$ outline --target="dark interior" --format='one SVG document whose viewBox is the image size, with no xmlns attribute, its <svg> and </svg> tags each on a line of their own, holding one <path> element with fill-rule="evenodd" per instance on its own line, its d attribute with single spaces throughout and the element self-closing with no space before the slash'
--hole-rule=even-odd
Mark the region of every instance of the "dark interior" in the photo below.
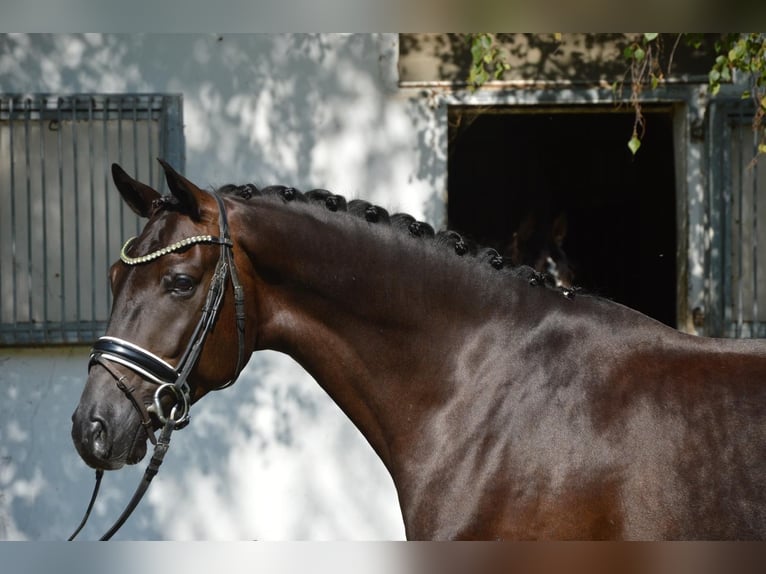
<svg viewBox="0 0 766 574">
<path fill-rule="evenodd" d="M 633 127 L 634 115 L 630 110 L 594 109 L 586 107 L 550 108 L 489 107 L 482 108 L 455 106 L 449 109 L 448 220 L 450 228 L 463 232 L 479 242 L 503 250 L 529 215 L 541 226 L 565 213 L 567 225 L 562 247 L 574 272 L 574 283 L 587 291 L 621 302 L 671 326 L 676 326 L 676 210 L 672 110 L 668 108 L 644 108 L 645 132 L 639 152 L 633 156 L 627 146 Z"/>
</svg>

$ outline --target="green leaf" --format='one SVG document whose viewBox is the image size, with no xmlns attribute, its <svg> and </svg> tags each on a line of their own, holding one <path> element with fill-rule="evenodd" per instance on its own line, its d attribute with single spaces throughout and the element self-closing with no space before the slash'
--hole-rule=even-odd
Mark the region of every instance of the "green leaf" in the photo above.
<svg viewBox="0 0 766 574">
<path fill-rule="evenodd" d="M 481 60 L 484 54 L 484 50 L 476 43 L 474 43 L 471 48 L 471 53 L 473 62 L 477 62 Z"/>
<path fill-rule="evenodd" d="M 637 62 L 641 62 L 644 58 L 645 56 L 645 51 L 641 48 L 639 47 L 635 49 L 634 53 L 634 57 Z"/>
<path fill-rule="evenodd" d="M 632 154 L 635 155 L 640 147 L 641 143 L 638 137 L 634 134 L 627 144 Z"/>
<path fill-rule="evenodd" d="M 743 40 L 739 40 L 729 51 L 728 54 L 728 58 L 730 62 L 734 62 L 742 58 L 746 54 L 747 50 L 746 44 Z"/>
<path fill-rule="evenodd" d="M 658 34 L 659 33 L 644 33 L 644 36 L 645 40 L 650 42 L 651 41 L 657 38 Z"/>
<path fill-rule="evenodd" d="M 766 154 L 766 144 L 762 143 L 758 145 L 758 152 Z"/>
<path fill-rule="evenodd" d="M 624 58 L 629 60 L 633 58 L 634 54 L 635 47 L 632 45 L 625 47 L 623 54 Z"/>
<path fill-rule="evenodd" d="M 685 33 L 683 34 L 685 41 L 685 43 L 692 48 L 696 50 L 700 48 L 702 44 L 702 33 Z"/>
</svg>

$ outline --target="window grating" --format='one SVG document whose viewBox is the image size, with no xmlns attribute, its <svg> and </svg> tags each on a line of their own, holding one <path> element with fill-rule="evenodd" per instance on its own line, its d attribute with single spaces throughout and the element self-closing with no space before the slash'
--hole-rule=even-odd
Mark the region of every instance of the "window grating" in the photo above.
<svg viewBox="0 0 766 574">
<path fill-rule="evenodd" d="M 90 343 L 104 332 L 112 299 L 106 273 L 126 236 L 136 234 L 140 221 L 122 202 L 111 181 L 110 164 L 119 162 L 128 172 L 162 192 L 164 183 L 155 157 L 164 157 L 179 169 L 183 169 L 181 96 L 159 95 L 38 95 L 34 96 L 0 95 L 0 345 Z"/>
</svg>

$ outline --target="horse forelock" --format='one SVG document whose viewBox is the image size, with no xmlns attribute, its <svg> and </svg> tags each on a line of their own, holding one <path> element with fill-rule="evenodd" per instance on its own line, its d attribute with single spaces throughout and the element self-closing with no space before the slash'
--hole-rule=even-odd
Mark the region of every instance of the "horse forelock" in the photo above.
<svg viewBox="0 0 766 574">
<path fill-rule="evenodd" d="M 172 195 L 168 194 L 155 199 L 152 203 L 152 212 L 150 217 L 154 216 L 164 211 L 173 212 L 180 212 L 182 206 L 178 199 Z"/>
</svg>

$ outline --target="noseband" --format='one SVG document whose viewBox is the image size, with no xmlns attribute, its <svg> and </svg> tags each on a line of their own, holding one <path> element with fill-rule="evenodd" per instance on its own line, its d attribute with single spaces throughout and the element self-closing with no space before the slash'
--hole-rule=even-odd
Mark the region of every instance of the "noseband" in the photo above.
<svg viewBox="0 0 766 574">
<path fill-rule="evenodd" d="M 220 253 L 200 318 L 180 360 L 175 367 L 151 352 L 138 345 L 120 338 L 109 336 L 100 337 L 92 347 L 88 369 L 97 363 L 105 368 L 115 379 L 118 387 L 125 393 L 139 413 L 150 440 L 155 445 L 153 455 L 140 483 L 127 507 L 109 531 L 100 540 L 109 540 L 128 518 L 143 496 L 160 465 L 168 448 L 172 431 L 188 424 L 191 401 L 191 391 L 188 378 L 199 358 L 206 338 L 213 328 L 222 304 L 227 278 L 231 278 L 234 296 L 238 350 L 238 358 L 233 378 L 216 389 L 223 389 L 233 384 L 244 366 L 245 352 L 244 331 L 245 327 L 244 292 L 237 273 L 232 252 L 233 248 L 224 203 L 219 194 L 214 194 L 219 208 L 219 236 L 201 235 L 185 239 L 146 255 L 133 258 L 126 253 L 134 238 L 129 239 L 122 248 L 120 258 L 124 264 L 132 266 L 145 264 L 165 255 L 195 244 L 220 245 Z M 126 377 L 117 375 L 109 364 L 119 364 L 132 370 L 145 380 L 157 385 L 151 406 L 146 407 L 125 384 Z M 73 540 L 85 524 L 89 516 L 98 492 L 103 470 L 97 469 L 96 484 L 84 518 L 69 540 Z M 151 413 L 163 424 L 159 440 L 155 437 L 152 428 Z M 174 403 L 167 415 L 163 411 L 161 400 L 169 394 Z"/>
</svg>

